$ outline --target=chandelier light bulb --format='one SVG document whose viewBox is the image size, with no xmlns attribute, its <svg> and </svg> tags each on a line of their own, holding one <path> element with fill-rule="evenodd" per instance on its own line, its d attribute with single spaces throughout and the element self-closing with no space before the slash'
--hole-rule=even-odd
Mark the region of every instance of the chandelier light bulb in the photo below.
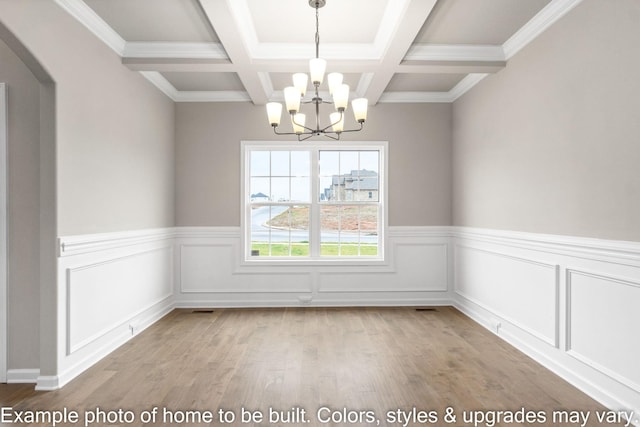
<svg viewBox="0 0 640 427">
<path fill-rule="evenodd" d="M 319 58 L 314 58 L 309 61 L 311 80 L 314 85 L 318 85 L 322 84 L 326 67 L 326 60 Z"/>
<path fill-rule="evenodd" d="M 334 112 L 330 114 L 330 119 L 332 126 L 332 130 L 337 133 L 341 133 L 344 129 L 344 114 L 340 112 Z"/>
<path fill-rule="evenodd" d="M 352 106 L 354 114 L 355 120 L 359 123 L 364 123 L 367 118 L 368 100 L 365 98 L 357 98 L 352 101 Z"/>
<path fill-rule="evenodd" d="M 335 107 L 336 111 L 345 111 L 348 105 L 349 90 L 349 86 L 346 84 L 342 84 L 335 89 L 333 95 L 333 100 Z"/>
<path fill-rule="evenodd" d="M 266 106 L 269 122 L 274 127 L 279 125 L 280 123 L 282 111 L 282 104 L 278 102 L 271 102 L 266 104 Z"/>
<path fill-rule="evenodd" d="M 294 133 L 299 135 L 303 133 L 304 132 L 305 118 L 306 118 L 305 114 L 301 113 L 298 113 L 291 116 L 292 120 L 292 124 Z"/>
<path fill-rule="evenodd" d="M 300 96 L 304 97 L 306 93 L 307 88 L 308 78 L 307 74 L 303 73 L 295 73 L 292 78 L 294 87 L 296 87 L 300 93 Z"/>
<path fill-rule="evenodd" d="M 284 89 L 284 94 L 286 105 L 287 110 L 290 114 L 294 114 L 298 112 L 300 108 L 300 104 L 301 98 L 299 90 L 295 86 L 291 86 Z"/>
</svg>

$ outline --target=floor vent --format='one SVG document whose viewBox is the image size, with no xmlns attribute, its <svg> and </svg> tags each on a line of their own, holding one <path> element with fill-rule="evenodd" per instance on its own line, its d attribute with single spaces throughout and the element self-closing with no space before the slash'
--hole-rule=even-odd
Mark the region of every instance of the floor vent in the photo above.
<svg viewBox="0 0 640 427">
<path fill-rule="evenodd" d="M 437 309 L 436 308 L 426 307 L 424 308 L 417 308 L 414 310 L 419 311 L 437 311 Z"/>
<path fill-rule="evenodd" d="M 192 313 L 197 314 L 209 314 L 214 312 L 214 310 L 212 309 L 204 309 L 200 310 L 193 310 Z"/>
</svg>

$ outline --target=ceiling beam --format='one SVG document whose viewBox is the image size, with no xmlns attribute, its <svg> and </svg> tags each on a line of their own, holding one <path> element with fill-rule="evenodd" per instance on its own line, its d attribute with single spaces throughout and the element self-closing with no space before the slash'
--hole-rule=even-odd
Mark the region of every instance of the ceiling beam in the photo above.
<svg viewBox="0 0 640 427">
<path fill-rule="evenodd" d="M 378 101 L 404 58 L 411 47 L 419 31 L 435 6 L 436 0 L 411 0 L 403 12 L 401 19 L 391 33 L 378 67 L 365 93 L 365 97 L 368 98 L 370 104 L 375 105 Z"/>
<path fill-rule="evenodd" d="M 200 4 L 205 15 L 214 29 L 230 61 L 233 65 L 238 76 L 254 104 L 265 104 L 268 100 L 270 94 L 265 86 L 263 81 L 253 66 L 250 52 L 247 46 L 243 43 L 243 38 L 239 36 L 240 31 L 236 20 L 229 4 L 230 0 L 199 0 Z"/>
</svg>

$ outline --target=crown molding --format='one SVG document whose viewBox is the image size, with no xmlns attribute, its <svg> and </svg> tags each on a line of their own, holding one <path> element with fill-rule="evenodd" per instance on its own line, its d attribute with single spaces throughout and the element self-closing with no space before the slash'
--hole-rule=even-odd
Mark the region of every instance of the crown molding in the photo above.
<svg viewBox="0 0 640 427">
<path fill-rule="evenodd" d="M 464 78 L 453 88 L 446 92 L 387 92 L 383 93 L 378 102 L 381 103 L 452 103 L 469 90 L 488 75 L 483 73 L 470 73 Z"/>
<path fill-rule="evenodd" d="M 154 71 L 140 71 L 140 74 L 144 77 L 154 85 L 162 92 L 175 102 L 178 95 L 178 92 L 175 88 L 160 72 Z"/>
<path fill-rule="evenodd" d="M 451 97 L 451 101 L 449 102 L 454 102 L 456 100 L 472 88 L 478 83 L 485 78 L 489 74 L 479 73 L 470 73 L 464 78 L 453 88 L 448 92 Z"/>
<path fill-rule="evenodd" d="M 379 97 L 378 103 L 449 103 L 453 101 L 449 92 L 410 92 L 385 92 Z"/>
<path fill-rule="evenodd" d="M 176 102 L 248 102 L 252 101 L 248 93 L 244 91 L 177 91 L 177 94 L 174 100 Z"/>
<path fill-rule="evenodd" d="M 123 56 L 127 42 L 116 32 L 82 0 L 53 0 L 58 5 L 77 20 L 115 52 L 120 56 Z"/>
<path fill-rule="evenodd" d="M 413 44 L 402 61 L 471 61 L 494 62 L 500 62 L 505 61 L 505 54 L 502 46 L 496 45 L 452 45 L 430 44 Z"/>
<path fill-rule="evenodd" d="M 152 71 L 140 71 L 141 74 L 174 102 L 247 102 L 251 100 L 247 92 L 243 91 L 178 91 L 161 73 Z"/>
<path fill-rule="evenodd" d="M 123 54 L 123 58 L 177 58 L 182 59 L 186 58 L 199 59 L 206 59 L 227 60 L 229 59 L 221 43 L 203 43 L 181 42 L 126 42 Z"/>
<path fill-rule="evenodd" d="M 553 0 L 503 44 L 505 59 L 508 60 L 526 46 L 544 31 L 580 3 L 583 0 Z"/>
</svg>

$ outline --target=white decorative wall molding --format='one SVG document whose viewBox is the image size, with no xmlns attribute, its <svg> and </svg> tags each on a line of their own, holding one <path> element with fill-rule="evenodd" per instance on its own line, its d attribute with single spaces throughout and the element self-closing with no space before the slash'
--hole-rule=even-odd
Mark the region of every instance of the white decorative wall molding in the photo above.
<svg viewBox="0 0 640 427">
<path fill-rule="evenodd" d="M 638 322 L 628 322 L 634 317 L 640 303 L 640 283 L 638 279 L 622 278 L 607 274 L 601 274 L 567 268 L 566 276 L 567 286 L 567 342 L 566 349 L 568 354 L 637 392 L 640 393 L 640 366 L 637 361 L 638 340 L 631 338 L 638 335 Z"/>
<path fill-rule="evenodd" d="M 329 264 L 243 265 L 240 251 L 241 227 L 183 227 L 66 237 L 60 238 L 59 276 L 59 375 L 41 377 L 36 370 L 14 371 L 9 374 L 14 381 L 37 381 L 38 390 L 57 389 L 174 308 L 301 306 L 387 306 L 452 305 L 607 406 L 614 409 L 640 409 L 640 370 L 634 358 L 640 351 L 636 314 L 640 296 L 640 243 L 532 233 L 445 226 L 441 227 L 387 227 L 386 262 L 372 266 L 334 263 Z M 139 290 L 137 303 L 117 307 Z M 95 306 L 96 298 L 104 307 Z"/>
<path fill-rule="evenodd" d="M 511 255 L 500 251 L 475 247 L 470 245 L 456 244 L 455 249 L 456 280 L 455 289 L 456 294 L 492 313 L 501 319 L 505 320 L 555 348 L 559 345 L 558 331 L 559 327 L 558 299 L 559 289 L 559 265 Z"/>
<path fill-rule="evenodd" d="M 454 272 L 455 306 L 469 316 L 611 409 L 637 410 L 640 406 L 640 366 L 636 361 L 640 343 L 635 337 L 638 329 L 637 310 L 640 300 L 640 243 L 532 233 L 459 227 L 452 227 L 454 251 Z M 542 335 L 540 327 L 550 320 L 552 315 L 555 340 L 549 340 L 549 323 Z M 501 305 L 500 301 L 508 291 L 512 294 Z"/>
<path fill-rule="evenodd" d="M 369 265 L 335 262 L 326 265 L 298 263 L 281 264 L 269 263 L 247 263 L 241 261 L 240 246 L 241 228 L 187 227 L 175 229 L 177 252 L 176 305 L 180 307 L 194 307 L 200 301 L 202 306 L 272 306 L 311 305 L 324 306 L 347 305 L 420 305 L 451 304 L 449 250 L 450 231 L 447 227 L 389 227 L 387 235 L 388 249 L 386 262 Z"/>
<path fill-rule="evenodd" d="M 102 251 L 109 249 L 121 249 L 124 247 L 138 245 L 151 242 L 160 241 L 168 241 L 173 238 L 173 229 L 149 229 L 107 233 L 81 235 L 60 237 L 58 240 L 59 244 L 59 256 L 62 257 Z"/>
<path fill-rule="evenodd" d="M 568 255 L 574 257 L 608 262 L 628 264 L 634 266 L 640 266 L 640 242 L 598 239 L 594 238 L 534 233 L 515 231 L 460 227 L 452 227 L 451 231 L 456 237 L 490 243 L 496 243 L 506 247 L 532 249 L 559 255 Z"/>
<path fill-rule="evenodd" d="M 173 309 L 174 246 L 173 228 L 166 228 L 63 237 L 59 238 L 58 279 L 58 322 L 57 326 L 58 358 L 57 376 L 38 377 L 38 389 L 46 390 L 59 388 L 145 328 Z"/>
</svg>

